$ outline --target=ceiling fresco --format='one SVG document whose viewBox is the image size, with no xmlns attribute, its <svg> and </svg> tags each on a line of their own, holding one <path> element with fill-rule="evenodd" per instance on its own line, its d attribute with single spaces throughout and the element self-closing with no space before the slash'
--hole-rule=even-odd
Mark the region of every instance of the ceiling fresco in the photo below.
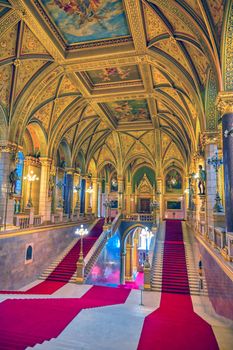
<svg viewBox="0 0 233 350">
<path fill-rule="evenodd" d="M 85 42 L 129 36 L 129 30 L 122 2 L 121 0 L 72 0 L 74 1 L 66 0 L 41 0 L 42 3 L 67 43 L 69 45 Z"/>
<path fill-rule="evenodd" d="M 116 67 L 106 68 L 99 70 L 87 71 L 86 73 L 88 76 L 92 84 L 93 85 L 113 83 L 119 83 L 127 81 L 137 81 L 141 79 L 139 71 L 137 67 L 138 66 L 125 66 L 123 67 Z"/>
<path fill-rule="evenodd" d="M 150 120 L 149 110 L 148 108 L 147 101 L 145 100 L 128 100 L 126 101 L 120 101 L 108 103 L 106 105 L 108 110 L 110 110 L 111 114 L 116 118 L 118 122 L 134 122 Z"/>
</svg>

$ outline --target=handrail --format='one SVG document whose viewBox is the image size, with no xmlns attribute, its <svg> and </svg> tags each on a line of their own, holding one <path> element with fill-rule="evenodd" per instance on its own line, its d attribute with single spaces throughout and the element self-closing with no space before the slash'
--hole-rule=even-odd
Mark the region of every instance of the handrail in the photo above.
<svg viewBox="0 0 233 350">
<path fill-rule="evenodd" d="M 152 222 L 153 220 L 153 215 L 151 214 L 134 213 L 133 213 L 131 214 L 123 214 L 123 216 L 122 220 L 133 221 L 142 221 L 146 222 L 144 221 Z"/>
<path fill-rule="evenodd" d="M 111 231 L 112 235 L 114 234 L 119 226 L 121 221 L 122 215 L 120 212 L 114 219 L 111 225 Z"/>
</svg>

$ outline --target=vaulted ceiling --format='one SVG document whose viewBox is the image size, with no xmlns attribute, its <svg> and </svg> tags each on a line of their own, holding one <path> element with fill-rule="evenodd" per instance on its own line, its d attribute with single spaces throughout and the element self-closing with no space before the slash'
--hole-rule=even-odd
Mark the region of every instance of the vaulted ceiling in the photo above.
<svg viewBox="0 0 233 350">
<path fill-rule="evenodd" d="M 232 1 L 216 0 L 152 0 L 94 0 L 90 1 L 68 0 L 0 0 L 0 103 L 1 139 L 8 139 L 21 145 L 35 142 L 36 136 L 39 141 L 42 134 L 37 132 L 39 126 L 46 140 L 42 155 L 54 156 L 62 140 L 68 142 L 73 163 L 81 151 L 87 165 L 93 158 L 98 166 L 109 160 L 123 171 L 131 161 L 139 156 L 151 165 L 159 167 L 174 159 L 185 168 L 188 164 L 191 152 L 197 148 L 198 132 L 206 130 L 214 130 L 217 126 L 217 115 L 214 103 L 218 92 L 223 87 L 221 53 L 223 41 L 224 16 Z"/>
</svg>

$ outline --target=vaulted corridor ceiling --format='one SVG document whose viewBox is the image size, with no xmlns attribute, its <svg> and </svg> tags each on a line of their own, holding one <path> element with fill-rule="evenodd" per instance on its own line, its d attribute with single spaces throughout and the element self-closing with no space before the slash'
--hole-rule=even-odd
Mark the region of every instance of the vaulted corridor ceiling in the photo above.
<svg viewBox="0 0 233 350">
<path fill-rule="evenodd" d="M 167 162 L 175 161 L 183 167 L 188 166 L 191 154 L 197 150 L 200 132 L 206 130 L 216 130 L 218 117 L 214 100 L 227 81 L 222 69 L 225 63 L 225 41 L 221 38 L 222 32 L 227 30 L 227 18 L 223 19 L 223 13 L 230 13 L 231 1 L 165 0 L 143 1 L 135 0 L 94 0 L 90 1 L 66 0 L 0 0 L 0 62 L 1 140 L 7 139 L 23 146 L 25 151 L 29 153 L 36 149 L 40 150 L 41 155 L 54 157 L 61 142 L 69 144 L 71 159 L 71 165 L 75 163 L 78 153 L 82 153 L 87 166 L 92 158 L 97 165 L 110 160 L 121 172 L 137 158 L 159 168 Z"/>
</svg>

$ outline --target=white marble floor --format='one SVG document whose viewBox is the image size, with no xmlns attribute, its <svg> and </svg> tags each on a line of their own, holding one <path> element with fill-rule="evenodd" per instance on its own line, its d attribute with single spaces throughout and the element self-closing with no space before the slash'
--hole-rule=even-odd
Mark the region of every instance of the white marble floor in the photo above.
<svg viewBox="0 0 233 350">
<path fill-rule="evenodd" d="M 145 317 L 158 308 L 160 304 L 161 293 L 143 291 L 143 305 L 140 305 L 141 301 L 141 291 L 137 290 L 131 290 L 129 296 L 124 304 L 94 308 L 82 310 L 64 330 L 58 337 L 42 344 L 37 345 L 32 349 L 53 350 L 65 349 L 86 350 L 115 350 L 120 348 L 126 350 L 135 350 L 137 347 Z M 221 350 L 231 350 L 233 342 L 233 322 L 216 314 L 208 298 L 203 296 L 192 296 L 193 307 L 195 312 L 210 324 L 212 327 Z M 85 294 L 92 286 L 88 285 L 67 284 L 52 295 L 0 295 L 0 302 L 6 299 L 18 298 L 22 299 L 41 298 L 78 298 Z M 25 290 L 41 282 L 38 280 L 22 289 Z"/>
</svg>

